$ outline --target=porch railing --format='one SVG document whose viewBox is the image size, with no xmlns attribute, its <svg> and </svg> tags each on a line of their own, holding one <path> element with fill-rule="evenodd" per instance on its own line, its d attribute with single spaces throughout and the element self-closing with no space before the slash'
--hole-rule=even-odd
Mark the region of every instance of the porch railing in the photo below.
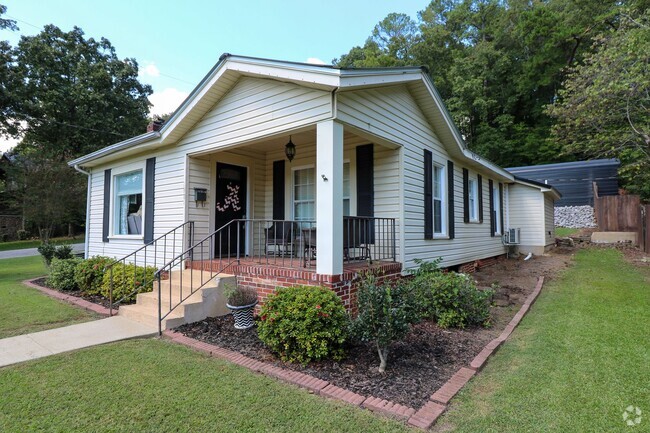
<svg viewBox="0 0 650 433">
<path fill-rule="evenodd" d="M 114 308 L 128 298 L 132 297 L 154 282 L 154 272 L 149 273 L 146 269 L 157 268 L 161 264 L 166 263 L 175 257 L 189 245 L 193 245 L 194 222 L 188 221 L 174 228 L 128 255 L 123 257 L 108 264 L 104 272 L 109 274 L 109 315 L 112 316 Z M 113 296 L 114 286 L 114 281 L 118 277 L 129 285 L 128 293 L 121 295 L 116 301 Z M 136 268 L 130 269 L 125 268 L 130 264 L 135 265 Z M 139 266 L 145 270 L 136 270 Z"/>
<path fill-rule="evenodd" d="M 318 254 L 316 243 L 318 232 L 316 222 L 310 221 L 245 219 L 236 219 L 223 226 L 174 257 L 154 273 L 158 288 L 158 302 L 159 332 L 162 332 L 162 321 L 170 315 L 178 306 L 220 274 L 228 272 L 229 268 L 242 262 L 275 266 L 300 268 L 314 266 Z M 343 224 L 343 249 L 341 253 L 346 263 L 359 262 L 396 261 L 396 224 L 394 218 L 344 217 Z M 187 272 L 178 272 L 178 278 L 171 277 L 173 271 L 187 268 Z"/>
</svg>

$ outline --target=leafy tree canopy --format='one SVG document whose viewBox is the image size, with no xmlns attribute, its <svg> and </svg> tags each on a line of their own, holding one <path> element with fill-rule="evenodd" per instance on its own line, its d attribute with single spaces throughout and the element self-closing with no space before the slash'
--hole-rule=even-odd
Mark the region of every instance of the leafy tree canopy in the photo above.
<svg viewBox="0 0 650 433">
<path fill-rule="evenodd" d="M 556 162 L 573 159 L 573 155 L 562 151 L 561 144 L 548 138 L 554 121 L 544 107 L 555 100 L 566 76 L 566 68 L 581 62 L 586 55 L 593 51 L 592 42 L 598 34 L 615 31 L 620 24 L 622 4 L 614 0 L 460 0 L 433 0 L 418 16 L 417 22 L 398 14 L 391 14 L 377 25 L 363 47 L 356 47 L 332 62 L 343 67 L 426 65 L 434 82 L 471 149 L 503 166 L 509 166 Z M 647 7 L 648 0 L 638 0 L 633 7 L 637 9 Z"/>
<path fill-rule="evenodd" d="M 559 96 L 558 102 L 548 107 L 548 111 L 557 121 L 553 128 L 552 141 L 562 145 L 566 153 L 574 153 L 587 158 L 619 158 L 622 163 L 620 174 L 630 192 L 637 193 L 650 201 L 650 10 L 642 14 L 622 14 L 617 31 L 601 35 L 595 40 L 593 53 L 586 57 L 584 63 L 571 68 Z"/>
</svg>

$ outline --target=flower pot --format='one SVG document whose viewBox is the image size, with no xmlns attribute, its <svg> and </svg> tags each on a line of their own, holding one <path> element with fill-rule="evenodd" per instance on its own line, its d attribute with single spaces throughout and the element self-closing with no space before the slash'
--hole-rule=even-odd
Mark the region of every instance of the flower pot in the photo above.
<svg viewBox="0 0 650 433">
<path fill-rule="evenodd" d="M 254 319 L 253 312 L 257 302 L 256 300 L 255 302 L 249 305 L 243 306 L 232 306 L 226 303 L 226 305 L 231 311 L 235 321 L 234 327 L 241 330 L 251 328 L 254 324 Z"/>
</svg>

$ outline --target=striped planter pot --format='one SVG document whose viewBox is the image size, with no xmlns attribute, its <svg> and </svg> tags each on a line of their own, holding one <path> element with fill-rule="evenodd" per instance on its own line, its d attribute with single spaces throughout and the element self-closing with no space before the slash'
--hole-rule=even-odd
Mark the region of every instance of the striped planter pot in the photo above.
<svg viewBox="0 0 650 433">
<path fill-rule="evenodd" d="M 245 306 L 232 306 L 226 303 L 226 305 L 231 311 L 235 321 L 234 327 L 241 330 L 251 328 L 254 324 L 254 319 L 253 312 L 256 305 L 257 301 L 255 303 Z"/>
</svg>

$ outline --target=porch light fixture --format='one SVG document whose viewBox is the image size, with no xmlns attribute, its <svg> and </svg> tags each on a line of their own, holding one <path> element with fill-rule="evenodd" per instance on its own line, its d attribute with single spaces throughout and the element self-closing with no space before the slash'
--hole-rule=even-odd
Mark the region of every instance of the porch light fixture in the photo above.
<svg viewBox="0 0 650 433">
<path fill-rule="evenodd" d="M 285 146 L 285 154 L 289 161 L 291 162 L 295 156 L 296 152 L 296 147 L 294 143 L 292 141 L 290 135 L 290 139 L 289 141 Z"/>
</svg>

